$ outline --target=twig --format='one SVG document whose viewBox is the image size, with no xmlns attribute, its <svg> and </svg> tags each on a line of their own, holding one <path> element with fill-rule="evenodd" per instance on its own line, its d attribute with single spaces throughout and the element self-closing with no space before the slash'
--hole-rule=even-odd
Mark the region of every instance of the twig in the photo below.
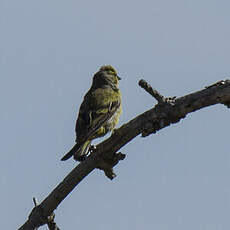
<svg viewBox="0 0 230 230">
<path fill-rule="evenodd" d="M 111 180 L 113 180 L 116 176 L 116 175 L 113 170 L 113 167 L 118 164 L 118 162 L 125 159 L 126 155 L 120 152 L 115 154 L 110 154 L 109 156 L 105 155 L 104 155 L 99 163 L 99 166 L 96 168 L 103 170 L 106 176 Z"/>
<path fill-rule="evenodd" d="M 38 204 L 38 203 L 35 197 L 33 197 L 33 201 L 35 208 Z"/>
<path fill-rule="evenodd" d="M 52 216 L 49 216 L 47 224 L 49 229 L 50 230 L 60 230 L 60 228 L 58 228 L 58 227 L 54 220 L 55 216 L 54 212 Z"/>
<path fill-rule="evenodd" d="M 139 82 L 139 86 L 140 86 L 147 92 L 157 100 L 159 104 L 164 104 L 166 102 L 164 96 L 163 96 L 156 90 L 152 88 L 150 84 L 148 84 L 145 80 L 141 79 Z"/>
</svg>

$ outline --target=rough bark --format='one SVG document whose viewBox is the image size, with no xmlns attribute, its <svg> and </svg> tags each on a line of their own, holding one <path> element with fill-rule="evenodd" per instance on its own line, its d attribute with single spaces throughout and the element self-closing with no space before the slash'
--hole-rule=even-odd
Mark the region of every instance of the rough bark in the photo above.
<svg viewBox="0 0 230 230">
<path fill-rule="evenodd" d="M 43 200 L 41 204 L 35 207 L 31 212 L 28 219 L 23 226 L 20 227 L 19 230 L 31 230 L 43 225 L 44 224 L 51 224 L 47 221 L 53 214 L 53 212 L 58 206 L 79 183 L 92 171 L 96 168 L 104 170 L 106 176 L 113 180 L 114 177 L 113 168 L 119 161 L 124 159 L 125 155 L 121 153 L 116 153 L 119 149 L 140 134 L 144 137 L 172 124 L 178 122 L 189 113 L 196 111 L 202 108 L 216 104 L 223 104 L 230 108 L 230 80 L 220 81 L 200 91 L 178 98 L 166 98 L 161 95 L 143 80 L 139 81 L 140 86 L 157 99 L 158 103 L 155 107 L 141 114 L 119 128 L 120 129 L 115 130 L 111 137 L 96 146 L 96 148 L 90 156 L 84 161 L 76 166 L 54 190 Z"/>
</svg>

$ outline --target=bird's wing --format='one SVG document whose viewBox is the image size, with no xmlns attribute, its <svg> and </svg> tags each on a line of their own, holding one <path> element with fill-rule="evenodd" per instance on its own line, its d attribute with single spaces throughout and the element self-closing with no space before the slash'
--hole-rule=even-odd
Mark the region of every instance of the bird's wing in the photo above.
<svg viewBox="0 0 230 230">
<path fill-rule="evenodd" d="M 102 94 L 100 90 L 95 90 L 89 97 L 91 98 L 85 98 L 85 99 L 80 108 L 75 130 L 77 135 L 77 141 L 83 142 L 91 138 L 100 127 L 101 127 L 113 116 L 120 106 L 121 101 L 119 96 L 114 95 L 114 91 L 110 89 L 106 90 L 104 89 Z"/>
<path fill-rule="evenodd" d="M 70 151 L 64 156 L 63 156 L 61 160 L 64 161 L 68 159 L 75 154 L 75 153 L 81 145 L 81 144 L 91 138 L 99 128 L 105 124 L 114 114 L 120 106 L 120 102 L 118 101 L 113 101 L 115 102 L 111 102 L 107 108 L 103 108 L 103 110 L 104 112 L 99 114 L 99 115 L 95 120 L 89 128 L 86 128 L 87 131 L 84 136 L 81 142 L 76 143 Z"/>
<path fill-rule="evenodd" d="M 111 119 L 116 112 L 120 106 L 120 101 L 114 101 L 110 103 L 107 108 L 103 108 L 103 112 L 99 112 L 98 117 L 96 117 L 94 121 L 90 127 L 86 135 L 88 140 L 90 137 L 92 137 L 98 129 L 104 125 L 109 119 Z"/>
</svg>

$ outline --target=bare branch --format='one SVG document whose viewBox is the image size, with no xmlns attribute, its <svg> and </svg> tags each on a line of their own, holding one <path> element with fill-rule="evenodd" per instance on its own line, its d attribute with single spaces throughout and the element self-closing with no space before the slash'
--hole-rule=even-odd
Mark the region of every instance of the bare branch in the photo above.
<svg viewBox="0 0 230 230">
<path fill-rule="evenodd" d="M 162 104 L 165 103 L 165 99 L 158 91 L 153 89 L 145 80 L 141 79 L 139 82 L 139 86 L 140 86 L 151 95 L 157 100 L 159 104 L 162 103 Z"/>
<path fill-rule="evenodd" d="M 157 99 L 159 103 L 153 108 L 136 117 L 118 129 L 114 131 L 111 137 L 96 146 L 96 148 L 90 156 L 84 161 L 75 167 L 66 177 L 42 202 L 42 203 L 34 208 L 29 216 L 29 218 L 23 226 L 18 230 L 31 230 L 44 224 L 44 218 L 51 216 L 53 212 L 66 197 L 88 174 L 96 168 L 104 169 L 105 173 L 110 179 L 114 178 L 113 166 L 123 159 L 124 155 L 116 154 L 119 149 L 138 135 L 147 136 L 161 129 L 179 121 L 189 113 L 193 112 L 205 107 L 220 103 L 230 107 L 230 80 L 224 80 L 216 83 L 200 91 L 175 99 L 175 97 L 171 98 L 165 98 L 156 91 L 153 91 L 151 86 L 141 83 L 147 91 Z"/>
</svg>

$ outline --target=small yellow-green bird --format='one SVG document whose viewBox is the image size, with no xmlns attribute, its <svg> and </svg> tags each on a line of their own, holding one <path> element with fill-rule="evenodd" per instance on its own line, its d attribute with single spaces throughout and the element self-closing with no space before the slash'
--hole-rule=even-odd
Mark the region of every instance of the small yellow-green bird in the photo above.
<svg viewBox="0 0 230 230">
<path fill-rule="evenodd" d="M 76 135 L 76 143 L 73 147 L 61 160 L 64 161 L 68 159 L 72 156 L 74 156 L 74 159 L 78 161 L 83 161 L 86 157 L 89 151 L 91 145 L 91 141 L 96 138 L 103 136 L 114 129 L 119 120 L 120 115 L 122 111 L 121 102 L 121 93 L 118 87 L 119 81 L 121 79 L 117 74 L 116 70 L 110 65 L 105 65 L 100 68 L 98 72 L 94 75 L 91 87 L 84 97 L 82 104 L 81 104 L 75 129 Z"/>
</svg>

